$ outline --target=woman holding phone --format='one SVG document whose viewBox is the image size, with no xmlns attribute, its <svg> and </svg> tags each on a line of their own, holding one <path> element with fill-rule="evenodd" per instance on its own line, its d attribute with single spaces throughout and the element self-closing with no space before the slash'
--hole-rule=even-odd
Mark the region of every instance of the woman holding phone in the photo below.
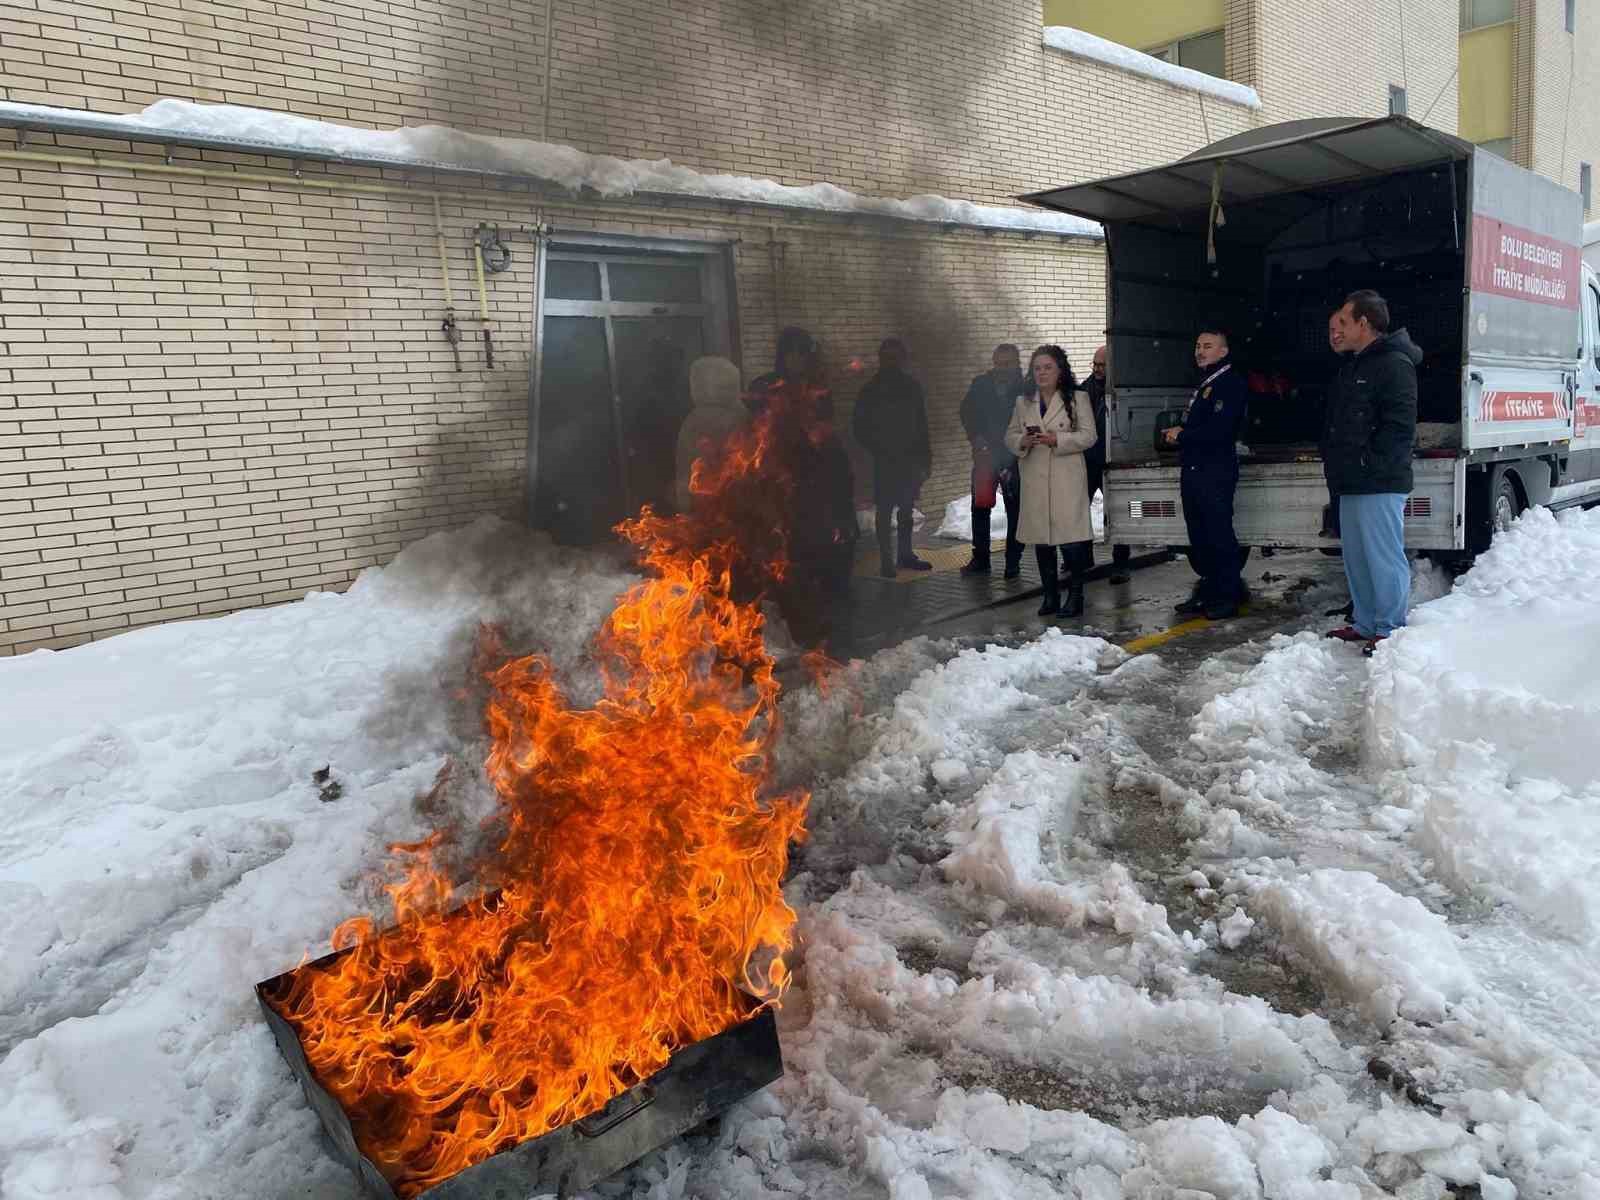
<svg viewBox="0 0 1600 1200">
<path fill-rule="evenodd" d="M 1084 610 L 1084 573 L 1089 569 L 1093 534 L 1089 508 L 1085 453 L 1095 445 L 1098 436 L 1089 395 L 1078 389 L 1065 352 L 1057 344 L 1040 346 L 1030 358 L 1029 375 L 1037 393 L 1017 397 L 1005 441 L 1019 460 L 1022 505 L 1017 535 L 1019 541 L 1033 544 L 1045 593 L 1039 614 L 1078 618 Z M 1063 601 L 1057 571 L 1057 546 L 1068 574 L 1068 591 Z"/>
</svg>

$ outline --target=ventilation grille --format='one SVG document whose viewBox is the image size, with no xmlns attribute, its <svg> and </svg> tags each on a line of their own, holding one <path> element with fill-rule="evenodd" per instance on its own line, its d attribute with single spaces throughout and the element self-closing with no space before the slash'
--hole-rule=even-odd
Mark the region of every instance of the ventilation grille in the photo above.
<svg viewBox="0 0 1600 1200">
<path fill-rule="evenodd" d="M 1129 501 L 1129 515 L 1131 519 L 1144 519 L 1175 518 L 1177 514 L 1177 502 L 1173 500 L 1142 500 L 1136 499 Z"/>
</svg>

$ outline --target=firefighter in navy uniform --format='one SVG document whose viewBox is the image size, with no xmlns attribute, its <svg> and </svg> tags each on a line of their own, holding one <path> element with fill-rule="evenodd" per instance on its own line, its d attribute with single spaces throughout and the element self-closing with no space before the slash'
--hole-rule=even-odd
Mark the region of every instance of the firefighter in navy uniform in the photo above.
<svg viewBox="0 0 1600 1200">
<path fill-rule="evenodd" d="M 1246 593 L 1240 572 L 1242 557 L 1233 526 L 1234 496 L 1239 474 L 1235 444 L 1246 415 L 1248 388 L 1245 376 L 1232 365 L 1226 330 L 1208 326 L 1197 335 L 1194 360 L 1203 378 L 1191 397 L 1181 426 L 1165 430 L 1166 441 L 1179 449 L 1181 466 L 1181 496 L 1189 537 L 1191 562 L 1199 578 L 1190 598 L 1176 606 L 1178 612 L 1188 615 L 1203 613 L 1208 619 L 1219 620 L 1235 616 Z"/>
</svg>

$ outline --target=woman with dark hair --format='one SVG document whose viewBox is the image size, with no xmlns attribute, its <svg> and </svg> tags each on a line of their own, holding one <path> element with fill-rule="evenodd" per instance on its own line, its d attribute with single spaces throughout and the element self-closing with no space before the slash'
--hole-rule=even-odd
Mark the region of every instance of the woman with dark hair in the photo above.
<svg viewBox="0 0 1600 1200">
<path fill-rule="evenodd" d="M 1065 352 L 1055 344 L 1038 347 L 1029 361 L 1029 377 L 1035 392 L 1017 397 L 1005 442 L 1018 459 L 1021 482 L 1021 511 L 1017 536 L 1021 542 L 1033 544 L 1045 594 L 1039 615 L 1082 616 L 1084 576 L 1091 562 L 1092 525 L 1090 516 L 1085 455 L 1095 444 L 1098 436 L 1090 397 L 1078 388 Z M 1061 596 L 1057 571 L 1057 546 L 1069 575 L 1066 599 Z"/>
</svg>

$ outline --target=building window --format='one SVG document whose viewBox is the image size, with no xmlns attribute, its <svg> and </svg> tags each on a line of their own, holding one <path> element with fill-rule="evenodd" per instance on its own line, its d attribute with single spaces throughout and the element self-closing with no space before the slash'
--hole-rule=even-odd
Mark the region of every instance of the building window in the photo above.
<svg viewBox="0 0 1600 1200">
<path fill-rule="evenodd" d="M 1565 29 L 1567 33 L 1575 33 L 1575 18 L 1576 0 L 1565 0 Z"/>
<path fill-rule="evenodd" d="M 1460 28 L 1463 32 L 1491 25 L 1509 22 L 1514 19 L 1514 0 L 1460 0 Z M 1573 0 L 1568 0 L 1568 12 L 1570 13 Z"/>
<path fill-rule="evenodd" d="M 1583 210 L 1586 216 L 1591 211 L 1592 189 L 1592 169 L 1589 163 L 1580 163 L 1578 190 L 1582 199 Z"/>
<path fill-rule="evenodd" d="M 1405 116 L 1407 112 L 1407 95 L 1405 87 L 1391 84 L 1389 88 L 1389 115 Z"/>
<path fill-rule="evenodd" d="M 1220 78 L 1226 78 L 1224 30 L 1219 29 L 1184 38 L 1177 41 L 1149 48 L 1145 52 L 1154 57 L 1179 66 L 1199 71 Z"/>
<path fill-rule="evenodd" d="M 1513 138 L 1508 138 L 1493 139 L 1478 143 L 1478 147 L 1484 150 L 1510 161 L 1513 153 Z"/>
</svg>

